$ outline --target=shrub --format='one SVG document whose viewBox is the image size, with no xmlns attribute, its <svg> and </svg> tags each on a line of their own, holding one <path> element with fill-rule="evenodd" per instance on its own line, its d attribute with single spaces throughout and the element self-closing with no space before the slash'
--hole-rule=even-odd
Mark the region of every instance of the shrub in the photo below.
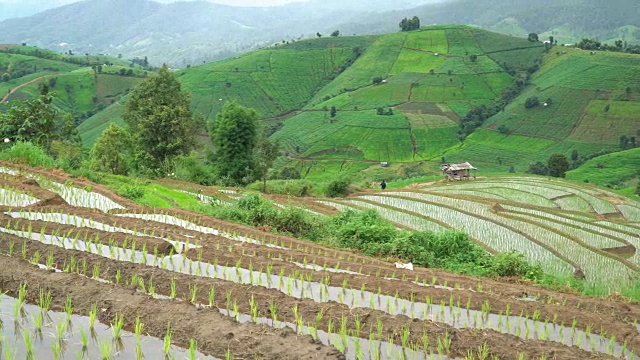
<svg viewBox="0 0 640 360">
<path fill-rule="evenodd" d="M 342 197 L 347 196 L 350 192 L 349 188 L 350 184 L 347 180 L 334 180 L 328 184 L 325 190 L 325 196 L 330 197 Z"/>
<path fill-rule="evenodd" d="M 538 98 L 539 97 L 533 96 L 526 99 L 524 107 L 528 109 L 536 107 L 540 105 L 540 102 Z"/>
<path fill-rule="evenodd" d="M 268 192 L 272 194 L 276 194 L 305 197 L 318 192 L 316 183 L 306 180 L 271 180 L 267 182 L 268 184 Z M 262 191 L 262 183 L 258 181 L 246 187 L 249 189 L 258 191 Z"/>
<path fill-rule="evenodd" d="M 55 160 L 40 147 L 30 142 L 16 142 L 14 145 L 0 153 L 0 160 L 3 160 L 27 165 L 32 167 L 55 168 Z"/>
<path fill-rule="evenodd" d="M 132 200 L 136 200 L 142 198 L 145 194 L 145 190 L 143 186 L 139 184 L 126 184 L 122 186 L 118 192 L 118 194 L 124 197 Z"/>
<path fill-rule="evenodd" d="M 509 277 L 517 276 L 518 277 L 523 277 L 532 280 L 540 279 L 543 274 L 542 268 L 539 264 L 533 265 L 527 261 L 523 254 L 512 251 L 503 253 L 498 254 L 493 257 L 491 269 L 496 276 Z"/>
<path fill-rule="evenodd" d="M 203 164 L 196 158 L 196 154 L 193 153 L 188 156 L 179 156 L 174 159 L 174 173 L 176 178 L 182 180 L 208 186 L 214 184 L 216 178 L 210 168 Z"/>
</svg>

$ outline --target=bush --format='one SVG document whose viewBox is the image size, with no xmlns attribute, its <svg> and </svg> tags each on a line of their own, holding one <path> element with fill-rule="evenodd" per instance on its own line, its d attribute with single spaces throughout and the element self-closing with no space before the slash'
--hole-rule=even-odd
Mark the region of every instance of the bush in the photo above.
<svg viewBox="0 0 640 360">
<path fill-rule="evenodd" d="M 539 97 L 533 96 L 526 99 L 524 106 L 528 109 L 536 107 L 540 105 L 540 102 L 538 98 Z"/>
<path fill-rule="evenodd" d="M 347 196 L 350 192 L 350 183 L 345 180 L 334 180 L 328 184 L 325 190 L 325 196 L 330 197 L 342 197 Z"/>
<path fill-rule="evenodd" d="M 304 197 L 318 192 L 316 183 L 306 180 L 268 180 L 267 185 L 268 193 Z M 247 187 L 249 190 L 262 191 L 262 182 L 257 181 Z"/>
<path fill-rule="evenodd" d="M 126 184 L 122 186 L 118 192 L 118 194 L 124 197 L 132 200 L 136 200 L 142 198 L 145 194 L 145 190 L 143 186 L 139 184 Z"/>
<path fill-rule="evenodd" d="M 56 166 L 55 160 L 40 147 L 30 142 L 16 142 L 14 145 L 0 153 L 0 160 L 3 160 L 35 167 L 52 168 Z"/>
<path fill-rule="evenodd" d="M 208 186 L 213 185 L 216 178 L 210 168 L 203 164 L 196 158 L 196 154 L 193 153 L 188 156 L 179 156 L 174 159 L 174 173 L 176 178 L 182 180 Z"/>
<path fill-rule="evenodd" d="M 526 260 L 523 254 L 513 251 L 501 253 L 494 256 L 493 259 L 491 269 L 496 276 L 509 277 L 523 277 L 530 280 L 536 280 L 541 278 L 543 274 L 542 268 L 539 264 L 533 265 Z"/>
</svg>

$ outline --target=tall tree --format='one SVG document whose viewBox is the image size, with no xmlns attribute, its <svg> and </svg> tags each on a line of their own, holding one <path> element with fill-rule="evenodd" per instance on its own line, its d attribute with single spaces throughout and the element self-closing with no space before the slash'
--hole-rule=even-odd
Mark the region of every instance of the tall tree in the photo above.
<svg viewBox="0 0 640 360">
<path fill-rule="evenodd" d="M 565 177 L 566 173 L 569 168 L 569 163 L 566 156 L 562 154 L 557 153 L 551 155 L 548 162 L 549 175 L 555 177 Z"/>
<path fill-rule="evenodd" d="M 47 84 L 43 84 L 39 96 L 30 100 L 24 101 L 12 101 L 10 110 L 5 114 L 0 114 L 0 137 L 7 138 L 23 141 L 30 141 L 41 146 L 49 152 L 51 143 L 56 136 L 55 131 L 58 119 L 58 113 L 56 109 L 53 105 L 53 97 L 49 93 Z"/>
<path fill-rule="evenodd" d="M 171 166 L 171 162 L 176 156 L 188 154 L 195 145 L 195 135 L 197 131 L 197 126 L 189 107 L 190 101 L 189 96 L 181 90 L 180 83 L 165 65 L 161 68 L 157 74 L 151 76 L 137 86 L 133 91 L 127 103 L 123 117 L 130 129 L 133 143 L 136 147 L 136 159 L 140 168 L 157 174 L 161 170 L 167 170 Z"/>
<path fill-rule="evenodd" d="M 129 171 L 129 164 L 131 143 L 129 134 L 124 128 L 112 123 L 104 131 L 98 139 L 96 143 L 91 150 L 90 156 L 92 169 L 97 171 L 106 172 L 118 175 L 126 175 Z"/>
<path fill-rule="evenodd" d="M 231 184 L 246 184 L 252 181 L 255 163 L 254 158 L 254 150 L 258 142 L 258 115 L 255 110 L 246 108 L 234 102 L 228 102 L 218 114 L 210 129 L 212 141 L 215 148 L 214 157 L 211 159 L 215 166 L 218 177 Z"/>
<path fill-rule="evenodd" d="M 272 167 L 275 160 L 279 154 L 279 144 L 277 140 L 272 142 L 266 137 L 259 138 L 259 140 L 255 150 L 254 157 L 256 178 L 261 179 L 263 184 L 262 188 L 262 192 L 266 192 L 267 185 L 266 184 L 268 172 Z"/>
</svg>

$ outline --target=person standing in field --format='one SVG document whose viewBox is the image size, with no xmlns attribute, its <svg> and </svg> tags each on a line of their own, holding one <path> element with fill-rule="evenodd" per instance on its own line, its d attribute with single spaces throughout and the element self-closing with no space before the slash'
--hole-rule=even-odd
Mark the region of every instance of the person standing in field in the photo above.
<svg viewBox="0 0 640 360">
<path fill-rule="evenodd" d="M 380 184 L 381 190 L 385 190 L 387 186 L 386 182 L 383 180 Z"/>
</svg>

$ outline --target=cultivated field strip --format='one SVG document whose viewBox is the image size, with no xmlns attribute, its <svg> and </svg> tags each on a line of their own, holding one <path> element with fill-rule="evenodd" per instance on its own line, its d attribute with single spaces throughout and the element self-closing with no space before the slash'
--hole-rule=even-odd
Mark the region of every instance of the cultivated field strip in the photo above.
<svg viewBox="0 0 640 360">
<path fill-rule="evenodd" d="M 453 228 L 462 231 L 498 252 L 504 252 L 514 250 L 521 252 L 531 261 L 540 262 L 545 269 L 554 273 L 570 273 L 574 267 L 547 249 L 534 242 L 529 238 L 509 227 L 499 225 L 487 218 L 483 219 L 477 215 L 471 214 L 435 204 L 417 201 L 413 201 L 409 198 L 399 198 L 388 196 L 365 195 L 361 198 L 396 208 L 405 209 L 424 215 L 447 224 Z"/>
<path fill-rule="evenodd" d="M 167 320 L 185 322 L 175 344 L 190 349 L 190 338 L 197 339 L 197 350 L 220 359 L 232 354 L 240 359 L 258 356 L 265 359 L 308 358 L 387 359 L 458 359 L 471 355 L 480 359 L 485 352 L 499 358 L 516 359 L 522 352 L 536 359 L 553 355 L 557 359 L 635 357 L 629 350 L 640 350 L 640 339 L 626 338 L 632 317 L 640 317 L 633 308 L 549 291 L 527 285 L 508 284 L 448 274 L 431 269 L 399 270 L 391 263 L 294 239 L 262 232 L 177 209 L 145 209 L 85 181 L 67 181 L 58 173 L 53 181 L 85 192 L 67 200 L 79 206 L 73 207 L 60 203 L 30 208 L 3 206 L 0 251 L 13 266 L 0 268 L 0 288 L 17 298 L 21 272 L 33 295 L 41 288 L 53 290 L 61 305 L 68 294 L 74 309 L 88 309 L 92 301 L 109 311 L 102 315 L 107 323 L 115 324 L 115 314 L 123 314 L 132 329 L 139 309 L 152 309 L 139 315 L 153 336 L 163 338 Z M 575 262 L 549 246 L 553 243 L 562 247 L 561 232 L 500 215 L 508 210 L 495 204 L 498 199 L 473 201 L 422 192 L 388 192 L 383 195 L 363 195 L 351 199 L 325 202 L 327 214 L 342 205 L 359 210 L 373 207 L 402 227 L 436 231 L 477 228 L 475 235 L 490 234 L 501 240 L 506 250 L 516 238 L 514 248 L 539 254 L 537 259 L 552 264 L 548 268 L 568 274 L 596 260 L 577 256 Z M 535 229 L 552 239 L 545 243 L 526 234 Z M 203 339 L 224 338 L 230 334 L 237 340 L 212 343 Z M 609 267 L 622 278 L 614 256 Z M 36 184 L 55 191 L 44 179 L 39 178 Z M 276 334 L 286 334 L 287 341 L 273 341 Z M 531 206 L 555 214 L 555 208 Z M 583 245 L 580 251 L 600 257 Z M 28 268 L 29 262 L 49 271 Z M 110 297 L 95 298 L 108 289 Z M 614 227 L 595 225 L 605 230 L 616 231 Z M 386 205 L 383 199 L 400 202 Z M 208 319 L 205 327 L 196 321 Z M 592 276 L 589 269 L 584 269 L 588 279 Z M 602 275 L 609 282 L 614 275 Z M 580 216 L 567 219 L 579 222 Z M 514 203 L 506 198 L 504 206 Z"/>
<path fill-rule="evenodd" d="M 286 276 L 259 272 L 238 267 L 230 267 L 190 260 L 180 255 L 170 256 L 162 259 L 139 251 L 116 248 L 107 250 L 101 247 L 62 237 L 46 236 L 42 237 L 38 234 L 30 234 L 20 231 L 8 231 L 15 235 L 72 250 L 84 251 L 112 259 L 155 267 L 192 276 L 215 278 L 236 283 L 264 287 L 277 290 L 291 297 L 311 300 L 322 303 L 329 302 L 336 302 L 352 308 L 365 308 L 377 310 L 395 316 L 401 315 L 416 319 L 427 319 L 447 324 L 456 328 L 470 328 L 489 329 L 502 333 L 508 333 L 524 339 L 536 339 L 560 342 L 564 344 L 581 346 L 585 350 L 597 351 L 606 353 L 607 340 L 596 335 L 592 335 L 573 329 L 570 334 L 564 332 L 562 327 L 549 327 L 543 322 L 518 316 L 506 316 L 510 319 L 503 323 L 502 316 L 466 309 L 460 306 L 460 298 L 457 306 L 453 306 L 452 297 L 449 306 L 443 302 L 439 305 L 427 301 L 422 303 L 413 299 L 407 300 L 374 292 L 367 291 L 363 288 L 359 290 L 342 286 L 333 286 L 308 280 L 302 276 L 298 279 Z M 612 344 L 613 353 L 625 352 L 624 346 Z"/>
</svg>

